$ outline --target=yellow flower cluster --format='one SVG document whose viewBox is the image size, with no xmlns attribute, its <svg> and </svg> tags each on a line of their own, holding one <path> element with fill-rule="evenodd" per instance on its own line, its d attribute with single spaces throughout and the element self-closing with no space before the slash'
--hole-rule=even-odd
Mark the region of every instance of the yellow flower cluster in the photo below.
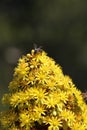
<svg viewBox="0 0 87 130">
<path fill-rule="evenodd" d="M 42 50 L 43 51 L 34 52 L 36 51 L 32 50 L 31 53 L 24 56 L 20 59 L 19 60 L 18 65 L 15 69 L 14 73 L 13 78 L 9 85 L 9 93 L 4 95 L 2 99 L 3 103 L 8 104 L 9 108 L 6 112 L 2 112 L 0 120 L 3 127 L 7 130 L 40 130 L 44 127 L 44 130 L 87 130 L 87 106 L 82 96 L 82 95 L 81 91 L 76 88 L 71 79 L 69 76 L 63 74 L 61 67 L 57 64 L 55 62 L 52 58 L 48 57 L 46 53 Z"/>
</svg>

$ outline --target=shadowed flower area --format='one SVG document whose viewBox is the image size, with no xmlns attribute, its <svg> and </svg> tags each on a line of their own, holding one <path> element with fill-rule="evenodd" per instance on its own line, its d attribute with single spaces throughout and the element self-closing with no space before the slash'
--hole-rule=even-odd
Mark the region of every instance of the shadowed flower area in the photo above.
<svg viewBox="0 0 87 130">
<path fill-rule="evenodd" d="M 78 90 L 72 80 L 69 76 L 63 74 L 62 68 L 50 57 L 47 55 L 45 51 L 41 50 L 38 51 L 32 50 L 31 53 L 27 54 L 21 58 L 19 59 L 17 67 L 14 69 L 13 80 L 9 83 L 8 90 L 9 88 L 9 93 L 4 95 L 2 99 L 3 104 L 8 104 L 9 106 L 8 110 L 4 112 L 1 112 L 0 122 L 1 122 L 3 128 L 7 130 L 81 130 L 87 130 L 87 106 L 80 90 Z"/>
</svg>

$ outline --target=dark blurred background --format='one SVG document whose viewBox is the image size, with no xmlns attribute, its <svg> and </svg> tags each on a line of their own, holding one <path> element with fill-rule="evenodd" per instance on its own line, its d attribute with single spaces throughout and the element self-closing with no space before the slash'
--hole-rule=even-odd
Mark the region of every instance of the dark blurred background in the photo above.
<svg viewBox="0 0 87 130">
<path fill-rule="evenodd" d="M 12 76 L 14 71 L 14 66 L 15 68 L 17 64 L 17 60 L 23 55 L 24 55 L 29 52 L 33 48 L 33 44 L 35 43 L 39 46 L 42 46 L 45 51 L 47 52 L 50 57 L 54 58 L 56 62 L 62 66 L 64 74 L 66 74 L 70 76 L 73 80 L 77 87 L 83 91 L 87 90 L 87 35 L 87 0 L 0 0 L 0 99 L 4 93 L 8 91 L 8 85 L 11 80 L 12 80 Z M 4 108 L 0 103 L 0 109 Z"/>
</svg>

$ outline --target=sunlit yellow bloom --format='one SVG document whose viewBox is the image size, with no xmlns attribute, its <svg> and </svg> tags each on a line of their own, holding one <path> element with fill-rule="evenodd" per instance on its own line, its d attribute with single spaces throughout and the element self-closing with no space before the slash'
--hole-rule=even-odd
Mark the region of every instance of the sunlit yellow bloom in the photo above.
<svg viewBox="0 0 87 130">
<path fill-rule="evenodd" d="M 29 94 L 32 100 L 33 98 L 38 100 L 37 101 L 37 102 L 41 101 L 39 102 L 43 103 L 46 97 L 47 93 L 46 94 L 45 89 L 39 88 L 39 85 L 37 89 L 36 87 L 34 88 L 30 88 L 29 91 L 30 94 Z"/>
<path fill-rule="evenodd" d="M 59 130 L 62 125 L 62 122 L 60 118 L 54 117 L 47 117 L 45 121 L 47 125 L 48 124 L 49 125 L 48 128 L 48 130 Z"/>
<path fill-rule="evenodd" d="M 75 123 L 75 114 L 71 111 L 65 109 L 65 110 L 62 111 L 60 115 L 62 119 L 66 121 L 68 125 L 68 126 L 72 128 L 73 123 Z"/>
<path fill-rule="evenodd" d="M 35 76 L 35 80 L 39 83 L 40 83 L 44 84 L 48 78 L 48 77 L 46 73 L 46 72 L 41 71 L 43 72 L 39 71 L 38 71 Z"/>
<path fill-rule="evenodd" d="M 30 68 L 34 69 L 32 68 L 38 68 L 40 64 L 38 61 L 38 59 L 34 58 L 33 58 L 30 63 Z"/>
<path fill-rule="evenodd" d="M 34 118 L 35 121 L 41 118 L 41 115 L 45 115 L 45 113 L 44 106 L 37 105 L 38 106 L 35 106 L 34 111 L 35 117 L 34 115 L 35 120 Z"/>
<path fill-rule="evenodd" d="M 47 105 L 48 108 L 54 107 L 60 102 L 59 98 L 57 101 L 57 97 L 56 99 L 54 95 L 50 95 L 49 98 L 48 96 L 44 103 L 46 105 Z"/>
<path fill-rule="evenodd" d="M 26 75 L 27 74 L 29 70 L 28 63 L 26 63 L 24 59 L 22 62 L 22 59 L 20 63 L 19 63 L 17 68 L 15 68 L 15 72 L 14 75 L 18 75 L 16 74 L 22 75 Z"/>
<path fill-rule="evenodd" d="M 56 89 L 56 83 L 51 81 L 51 80 L 48 79 L 46 82 L 46 86 L 51 90 Z"/>
<path fill-rule="evenodd" d="M 79 122 L 75 122 L 73 126 L 73 130 L 86 130 L 87 129 L 87 125 L 86 128 L 84 124 Z"/>
<path fill-rule="evenodd" d="M 8 87 L 9 87 L 10 90 L 17 90 L 19 86 L 19 83 L 18 78 L 14 78 L 16 79 L 10 82 Z"/>
<path fill-rule="evenodd" d="M 21 114 L 20 112 L 19 118 L 21 122 L 21 127 L 28 125 L 30 128 L 31 120 L 31 119 L 28 113 L 29 112 L 24 112 L 24 110 Z"/>
<path fill-rule="evenodd" d="M 42 53 L 38 53 L 38 55 L 36 55 L 36 57 L 41 63 L 42 64 L 48 63 L 47 62 L 49 58 L 47 56 L 46 58 L 46 53 L 43 51 Z"/>
<path fill-rule="evenodd" d="M 8 127 L 8 125 L 10 125 L 14 123 L 16 121 L 17 121 L 18 118 L 16 113 L 11 110 L 8 111 L 4 113 L 1 113 L 1 116 L 2 120 L 0 120 L 2 124 L 4 127 Z"/>
<path fill-rule="evenodd" d="M 59 96 L 55 96 L 59 99 L 61 99 L 59 100 L 65 103 L 68 101 L 68 96 L 66 92 L 60 91 L 57 95 Z"/>
<path fill-rule="evenodd" d="M 20 91 L 21 92 L 17 92 L 11 96 L 10 101 L 10 105 L 15 107 L 19 105 L 22 105 L 24 102 L 26 104 L 28 100 L 30 100 L 29 94 L 28 91 L 24 92 Z"/>
</svg>

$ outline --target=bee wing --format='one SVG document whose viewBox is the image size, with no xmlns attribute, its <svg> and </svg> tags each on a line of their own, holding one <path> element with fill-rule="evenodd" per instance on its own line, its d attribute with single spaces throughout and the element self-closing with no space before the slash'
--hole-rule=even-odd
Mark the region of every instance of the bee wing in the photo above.
<svg viewBox="0 0 87 130">
<path fill-rule="evenodd" d="M 34 49 L 37 49 L 37 44 L 34 43 L 33 46 L 34 44 Z"/>
</svg>

